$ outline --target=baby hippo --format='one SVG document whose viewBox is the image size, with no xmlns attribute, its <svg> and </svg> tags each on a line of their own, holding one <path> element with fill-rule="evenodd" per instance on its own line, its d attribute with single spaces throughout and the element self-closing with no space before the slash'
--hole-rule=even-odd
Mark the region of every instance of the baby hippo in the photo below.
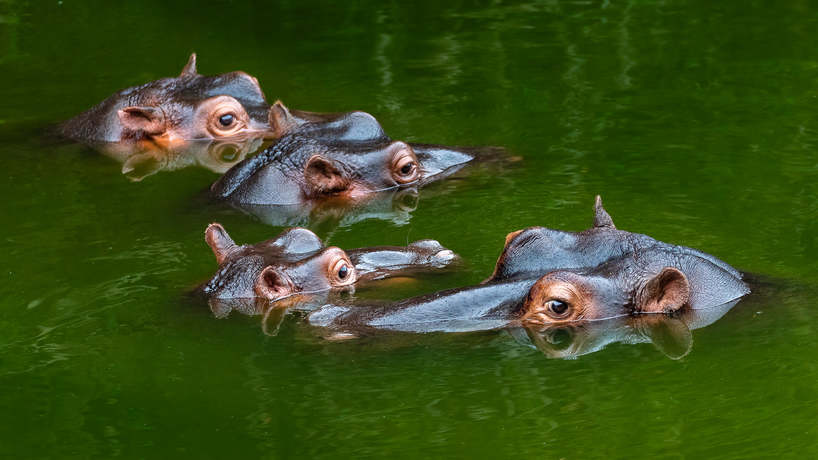
<svg viewBox="0 0 818 460">
<path fill-rule="evenodd" d="M 204 76 L 197 73 L 195 52 L 178 77 L 161 79 L 119 91 L 87 111 L 64 123 L 60 128 L 63 135 L 73 139 L 88 142 L 127 142 L 150 141 L 165 144 L 183 140 L 225 138 L 251 133 L 268 132 L 269 107 L 256 78 L 240 71 L 212 76 Z"/>
<path fill-rule="evenodd" d="M 423 145 L 417 148 L 400 141 L 355 143 L 330 142 L 294 132 L 285 136 L 261 153 L 238 164 L 212 185 L 211 192 L 216 198 L 226 200 L 234 204 L 277 205 L 302 205 L 316 200 L 337 199 L 346 201 L 360 199 L 372 193 L 404 187 L 421 185 L 451 174 L 474 157 L 468 154 L 443 147 Z"/>
<path fill-rule="evenodd" d="M 377 247 L 354 249 L 347 252 L 337 247 L 326 247 L 314 233 L 304 228 L 293 228 L 286 230 L 273 239 L 252 245 L 237 245 L 220 224 L 215 223 L 208 226 L 204 238 L 215 254 L 219 269 L 211 279 L 201 287 L 201 291 L 209 300 L 250 299 L 274 301 L 295 295 L 315 293 L 348 287 L 358 282 L 407 275 L 419 271 L 446 267 L 456 260 L 456 255 L 433 240 L 422 240 L 403 247 Z"/>
<path fill-rule="evenodd" d="M 559 324 L 571 324 L 645 314 L 678 314 L 685 311 L 713 308 L 736 300 L 750 292 L 738 271 L 714 257 L 686 247 L 660 242 L 644 235 L 615 230 L 610 218 L 601 206 L 601 200 L 597 197 L 597 231 L 573 233 L 537 228 L 511 234 L 493 275 L 481 285 L 451 290 L 379 307 L 326 306 L 309 316 L 310 323 L 356 335 L 382 330 L 413 332 L 471 331 L 520 326 L 538 328 Z M 536 244 L 543 239 L 518 240 L 530 230 L 535 235 L 548 234 L 552 243 L 548 245 Z"/>
</svg>

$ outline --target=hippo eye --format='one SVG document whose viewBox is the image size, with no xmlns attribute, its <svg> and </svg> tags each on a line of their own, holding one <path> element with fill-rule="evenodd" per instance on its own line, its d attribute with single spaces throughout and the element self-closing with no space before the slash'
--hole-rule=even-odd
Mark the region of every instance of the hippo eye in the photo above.
<svg viewBox="0 0 818 460">
<path fill-rule="evenodd" d="M 231 113 L 227 113 L 219 117 L 219 122 L 222 126 L 226 128 L 231 126 L 235 120 L 235 116 Z"/>
<path fill-rule="evenodd" d="M 204 101 L 198 109 L 199 113 L 206 114 L 207 130 L 212 137 L 217 138 L 233 136 L 239 133 L 247 127 L 249 123 L 249 117 L 243 106 L 239 102 L 233 98 L 228 96 L 219 96 Z"/>
<path fill-rule="evenodd" d="M 330 265 L 330 279 L 333 285 L 338 286 L 343 286 L 351 284 L 355 282 L 355 271 L 353 266 L 345 256 L 337 256 Z"/>
<path fill-rule="evenodd" d="M 398 182 L 404 184 L 418 180 L 419 176 L 419 169 L 417 160 L 414 154 L 408 148 L 403 150 L 402 150 L 396 155 L 393 163 L 394 179 Z"/>
<path fill-rule="evenodd" d="M 567 317 L 570 312 L 570 305 L 562 300 L 552 299 L 547 301 L 544 305 L 548 314 L 553 317 L 558 318 L 562 318 Z"/>
</svg>

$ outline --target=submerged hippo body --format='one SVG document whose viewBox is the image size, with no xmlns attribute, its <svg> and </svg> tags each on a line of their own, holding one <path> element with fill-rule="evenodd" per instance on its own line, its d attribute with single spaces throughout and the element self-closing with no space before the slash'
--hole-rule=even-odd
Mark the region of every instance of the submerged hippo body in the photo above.
<svg viewBox="0 0 818 460">
<path fill-rule="evenodd" d="M 348 251 L 335 247 L 326 247 L 317 235 L 305 228 L 292 228 L 284 231 L 276 238 L 252 245 L 236 245 L 220 224 L 210 224 L 205 233 L 206 241 L 213 251 L 219 265 L 217 273 L 198 290 L 208 299 L 214 311 L 230 310 L 223 305 L 238 302 L 243 310 L 253 310 L 260 302 L 266 304 L 295 296 L 318 293 L 347 288 L 357 283 L 397 276 L 405 276 L 422 271 L 447 267 L 457 259 L 454 253 L 433 240 L 421 240 L 403 247 L 386 246 L 355 249 Z"/>
<path fill-rule="evenodd" d="M 161 79 L 119 91 L 92 108 L 61 125 L 60 130 L 63 135 L 72 139 L 88 142 L 127 142 L 150 141 L 162 143 L 195 139 L 215 139 L 269 131 L 268 121 L 269 107 L 257 80 L 244 72 L 233 72 L 212 76 L 203 76 L 196 72 L 196 55 L 192 54 L 187 64 L 178 77 Z"/>
<path fill-rule="evenodd" d="M 613 240 L 637 241 L 632 246 L 611 244 L 603 247 L 603 255 L 594 255 L 591 245 L 600 235 L 593 234 L 583 241 L 583 234 L 571 234 L 570 245 L 577 249 L 572 253 L 564 252 L 565 247 L 553 246 L 559 257 L 546 258 L 542 253 L 544 247 L 531 245 L 542 260 L 525 253 L 526 244 L 518 240 L 526 231 L 511 234 L 493 276 L 481 285 L 445 291 L 392 304 L 370 307 L 327 305 L 309 316 L 310 324 L 356 335 L 363 335 L 379 331 L 428 332 L 461 332 L 513 327 L 543 328 L 563 324 L 578 324 L 615 318 L 635 317 L 644 314 L 676 314 L 712 308 L 735 301 L 750 292 L 738 271 L 719 260 L 689 248 L 662 243 L 641 235 L 618 231 Z M 597 226 L 613 230 L 613 224 L 602 207 L 597 198 Z M 508 267 L 522 267 L 509 276 L 503 269 Z M 557 231 L 536 229 L 537 233 Z"/>
<path fill-rule="evenodd" d="M 217 198 L 236 204 L 263 205 L 302 205 L 311 201 L 332 199 L 356 200 L 375 192 L 422 185 L 449 175 L 474 158 L 469 154 L 440 146 L 422 145 L 415 147 L 400 141 L 349 143 L 328 142 L 298 133 L 288 134 L 259 154 L 238 164 L 212 185 L 211 192 Z"/>
</svg>

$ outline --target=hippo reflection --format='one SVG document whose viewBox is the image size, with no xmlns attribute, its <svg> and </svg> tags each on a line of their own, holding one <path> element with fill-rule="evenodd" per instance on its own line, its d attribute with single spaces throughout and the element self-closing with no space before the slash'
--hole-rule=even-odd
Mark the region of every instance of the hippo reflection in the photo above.
<svg viewBox="0 0 818 460">
<path fill-rule="evenodd" d="M 337 247 L 326 247 L 316 234 L 304 228 L 290 228 L 275 238 L 253 245 L 237 245 L 221 225 L 213 223 L 206 229 L 205 238 L 216 257 L 220 270 L 199 290 L 208 299 L 214 312 L 237 309 L 247 313 L 259 311 L 260 307 L 275 301 L 333 290 L 347 289 L 357 283 L 378 280 L 395 276 L 406 276 L 423 271 L 445 268 L 458 259 L 454 253 L 433 240 L 421 240 L 402 247 L 387 246 L 362 248 L 345 251 Z"/>
<path fill-rule="evenodd" d="M 259 205 L 247 204 L 233 205 L 238 209 L 271 226 L 309 226 L 319 233 L 333 228 L 350 226 L 356 223 L 371 219 L 387 221 L 397 226 L 407 225 L 410 220 L 412 212 L 418 207 L 419 193 L 415 187 L 388 190 L 380 193 L 366 195 L 355 199 L 330 199 L 318 201 L 312 201 L 299 205 Z"/>
<path fill-rule="evenodd" d="M 269 107 L 257 80 L 248 74 L 239 71 L 213 76 L 204 76 L 197 73 L 195 52 L 178 77 L 161 79 L 119 91 L 92 108 L 64 123 L 60 128 L 62 135 L 76 140 L 94 142 L 150 142 L 162 144 L 172 143 L 180 140 L 225 138 L 243 134 L 268 132 Z"/>
<path fill-rule="evenodd" d="M 223 173 L 250 154 L 258 150 L 263 144 L 265 138 L 243 136 L 221 139 L 184 141 L 165 146 L 123 143 L 99 143 L 91 145 L 104 154 L 122 163 L 121 173 L 133 181 L 139 181 L 160 171 L 174 171 L 193 166 L 201 167 L 217 173 Z"/>
<path fill-rule="evenodd" d="M 691 331 L 708 326 L 718 320 L 739 301 L 735 300 L 715 307 L 700 309 L 688 309 L 676 315 L 641 315 L 620 317 L 603 320 L 556 324 L 542 327 L 512 328 L 508 332 L 520 343 L 538 349 L 550 358 L 571 359 L 601 350 L 612 343 L 634 344 L 641 343 L 651 343 L 662 353 L 672 359 L 679 359 L 687 355 L 692 347 L 693 340 Z"/>
<path fill-rule="evenodd" d="M 413 146 L 399 141 L 379 143 L 335 143 L 323 141 L 296 133 L 287 135 L 259 154 L 238 164 L 212 185 L 211 191 L 215 197 L 237 204 L 278 205 L 302 205 L 312 201 L 329 199 L 354 200 L 372 193 L 406 187 L 423 185 L 451 174 L 474 158 L 469 154 L 439 146 L 421 145 Z"/>
<path fill-rule="evenodd" d="M 614 230 L 612 221 L 597 196 L 595 227 L 610 234 L 618 245 L 602 238 L 607 243 L 598 248 L 605 256 L 593 255 L 594 249 L 589 243 L 600 241 L 599 231 L 572 234 L 537 228 L 537 234 L 545 233 L 569 237 L 569 244 L 557 245 L 540 259 L 533 259 L 518 238 L 528 230 L 511 235 L 492 277 L 481 285 L 445 291 L 390 304 L 370 307 L 327 305 L 309 315 L 309 323 L 351 336 L 364 335 L 381 331 L 416 332 L 462 332 L 514 327 L 545 328 L 560 325 L 577 325 L 615 318 L 639 318 L 653 314 L 678 316 L 735 302 L 750 291 L 738 271 L 718 259 L 689 248 L 662 243 L 645 236 Z M 520 267 L 513 276 L 496 276 L 508 267 Z M 575 247 L 576 251 L 562 252 L 566 246 Z M 532 248 L 541 251 L 546 247 L 532 244 Z M 582 261 L 591 261 L 593 265 L 581 266 Z"/>
</svg>

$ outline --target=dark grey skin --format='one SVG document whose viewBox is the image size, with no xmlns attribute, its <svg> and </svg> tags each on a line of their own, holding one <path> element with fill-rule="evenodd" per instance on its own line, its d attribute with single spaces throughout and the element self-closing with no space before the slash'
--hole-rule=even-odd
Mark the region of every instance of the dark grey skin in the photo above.
<svg viewBox="0 0 818 460">
<path fill-rule="evenodd" d="M 380 143 L 330 143 L 296 133 L 286 135 L 261 153 L 238 164 L 211 186 L 211 193 L 217 198 L 234 204 L 267 205 L 303 205 L 313 201 L 353 202 L 365 198 L 372 193 L 406 187 L 417 187 L 448 176 L 473 159 L 469 154 L 440 146 L 420 145 L 415 147 L 399 141 Z"/>
<path fill-rule="evenodd" d="M 195 52 L 178 77 L 161 79 L 119 91 L 92 108 L 61 125 L 60 132 L 68 138 L 88 142 L 153 142 L 166 145 L 185 140 L 200 139 L 214 139 L 269 132 L 268 120 L 270 108 L 256 79 L 243 72 L 233 72 L 212 76 L 204 76 L 197 73 Z"/>
<path fill-rule="evenodd" d="M 506 244 L 496 264 L 494 272 L 487 281 L 494 281 L 523 277 L 540 276 L 550 271 L 561 268 L 592 267 L 612 258 L 650 248 L 673 248 L 678 251 L 705 259 L 720 267 L 735 276 L 741 278 L 741 273 L 716 257 L 688 247 L 674 245 L 659 241 L 647 235 L 618 230 L 615 226 L 611 217 L 603 207 L 601 197 L 597 196 L 594 205 L 594 220 L 592 228 L 579 232 L 572 232 L 539 227 L 532 227 L 511 233 L 506 238 Z"/>
<path fill-rule="evenodd" d="M 454 253 L 433 240 L 421 240 L 402 247 L 387 246 L 363 248 L 344 251 L 336 247 L 326 247 L 317 235 L 304 228 L 287 229 L 274 239 L 251 245 L 236 245 L 221 225 L 214 223 L 205 230 L 205 238 L 217 259 L 219 271 L 198 290 L 207 298 L 215 312 L 226 310 L 223 304 L 238 303 L 242 306 L 234 309 L 260 311 L 255 307 L 289 299 L 295 304 L 303 296 L 337 290 L 347 289 L 358 283 L 398 276 L 409 276 L 420 272 L 445 268 L 459 260 Z M 285 302 L 278 305 L 286 306 Z"/>
<path fill-rule="evenodd" d="M 541 328 L 559 324 L 573 324 L 646 314 L 680 314 L 686 311 L 708 309 L 737 300 L 749 292 L 738 271 L 711 256 L 702 257 L 689 248 L 654 241 L 649 245 L 636 245 L 629 251 L 618 251 L 606 260 L 593 259 L 587 254 L 566 254 L 563 267 L 559 259 L 551 259 L 541 272 L 534 269 L 505 278 L 492 277 L 481 285 L 451 290 L 387 305 L 371 307 L 326 306 L 310 315 L 309 320 L 311 324 L 355 336 L 381 331 L 426 332 L 463 332 L 520 326 Z M 498 264 L 532 267 L 531 259 L 519 248 L 513 252 L 505 251 Z M 582 258 L 594 261 L 595 265 L 575 267 Z M 516 256 L 525 258 L 525 264 L 515 261 Z M 610 245 L 603 248 L 606 254 L 611 254 Z M 597 199 L 597 217 L 602 206 Z M 579 244 L 584 251 L 589 250 L 587 245 Z M 506 245 L 515 243 L 513 236 Z M 638 235 L 633 239 L 640 241 L 642 236 Z"/>
<path fill-rule="evenodd" d="M 288 109 L 280 100 L 272 105 L 269 112 L 269 125 L 275 137 L 280 138 L 296 132 L 315 139 L 326 142 L 351 143 L 385 143 L 391 140 L 375 117 L 366 112 L 358 111 L 339 113 L 322 113 Z"/>
</svg>

